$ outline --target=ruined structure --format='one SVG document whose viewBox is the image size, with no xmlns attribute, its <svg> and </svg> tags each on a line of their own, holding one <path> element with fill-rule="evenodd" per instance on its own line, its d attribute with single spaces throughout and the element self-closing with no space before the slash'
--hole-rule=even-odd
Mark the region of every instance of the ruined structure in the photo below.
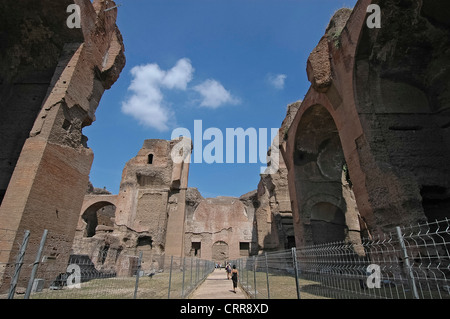
<svg viewBox="0 0 450 319">
<path fill-rule="evenodd" d="M 353 9 L 340 9 L 331 20 L 325 34 L 308 59 L 307 72 L 311 85 L 280 147 L 288 169 L 289 188 L 292 205 L 296 242 L 297 246 L 346 239 L 356 242 L 359 237 L 393 230 L 394 226 L 403 225 L 450 216 L 450 143 L 450 101 L 449 97 L 450 69 L 450 46 L 449 3 L 444 1 L 418 0 L 397 1 L 391 0 L 360 0 Z M 366 21 L 369 17 L 367 9 L 370 4 L 378 4 L 381 9 L 381 28 L 368 28 Z"/>
<path fill-rule="evenodd" d="M 88 256 L 99 270 L 112 272 L 122 275 L 129 271 L 129 265 L 136 262 L 137 252 L 143 252 L 142 267 L 143 271 L 148 272 L 163 268 L 164 256 L 187 256 L 213 260 L 222 264 L 227 260 L 258 253 L 264 250 L 284 249 L 293 245 L 294 237 L 286 175 L 287 171 L 281 159 L 279 172 L 272 174 L 263 174 L 258 189 L 239 198 L 231 197 L 203 198 L 196 188 L 188 187 L 189 160 L 192 148 L 191 141 L 185 137 L 170 141 L 153 139 L 144 141 L 143 146 L 136 156 L 127 163 L 123 171 L 119 194 L 93 194 L 90 190 L 85 198 L 80 214 L 73 250 L 74 254 Z M 299 103 L 294 103 L 288 110 L 296 109 Z M 173 160 L 175 155 L 180 155 L 179 159 Z"/>
<path fill-rule="evenodd" d="M 123 171 L 119 194 L 113 197 L 109 195 L 86 195 L 83 207 L 79 220 L 76 239 L 73 246 L 75 254 L 87 254 L 98 267 L 104 270 L 110 270 L 121 274 L 130 267 L 121 267 L 122 264 L 129 265 L 131 256 L 136 256 L 138 250 L 144 252 L 142 264 L 143 269 L 147 270 L 158 268 L 154 259 L 166 254 L 170 256 L 183 256 L 183 243 L 184 237 L 186 196 L 191 148 L 191 140 L 180 138 L 171 141 L 161 140 L 145 140 L 136 157 L 127 162 Z M 114 212 L 108 215 L 101 210 L 112 206 L 116 207 Z M 105 221 L 101 222 L 102 217 L 106 217 Z"/>
<path fill-rule="evenodd" d="M 450 89 L 450 6 L 447 0 L 359 0 L 354 9 L 342 9 L 336 12 L 305 65 L 311 86 L 303 100 L 290 105 L 277 137 L 283 157 L 275 174 L 262 174 L 256 190 L 238 197 L 203 198 L 195 188 L 188 188 L 189 158 L 192 146 L 189 140 L 146 140 L 136 156 L 127 163 L 123 171 L 119 194 L 85 193 L 93 156 L 81 129 L 91 124 L 102 93 L 115 82 L 125 62 L 121 37 L 115 24 L 116 10 L 105 10 L 113 1 L 63 0 L 57 1 L 37 1 L 1 2 L 0 7 L 0 34 L 2 49 L 0 53 L 1 158 L 0 163 L 0 231 L 8 230 L 8 241 L 2 241 L 0 263 L 11 263 L 15 257 L 13 243 L 19 242 L 24 229 L 30 229 L 35 246 L 45 227 L 51 231 L 47 244 L 54 249 L 51 257 L 68 260 L 68 253 L 88 255 L 98 269 L 119 275 L 130 272 L 138 251 L 144 252 L 143 271 L 159 268 L 160 256 L 195 256 L 219 262 L 265 251 L 345 240 L 356 244 L 362 237 L 393 230 L 394 226 L 450 217 Z M 82 28 L 66 28 L 66 7 L 73 2 L 81 6 Z M 369 28 L 367 7 L 376 3 L 382 10 L 381 28 Z"/>
<path fill-rule="evenodd" d="M 57 1 L 43 0 L 38 1 L 2 1 L 0 5 L 0 35 L 2 48 L 0 52 L 0 106 L 2 113 L 0 121 L 0 142 L 1 146 L 0 167 L 0 215 L 2 238 L 7 240 L 2 242 L 0 262 L 4 265 L 13 261 L 18 247 L 14 244 L 21 241 L 25 230 L 30 230 L 30 241 L 36 247 L 45 228 L 49 230 L 48 246 L 53 247 L 53 258 L 68 260 L 78 218 L 86 190 L 94 152 L 86 146 L 87 139 L 82 133 L 83 128 L 96 120 L 94 115 L 104 90 L 109 89 L 117 79 L 125 63 L 124 50 L 121 35 L 115 23 L 117 10 L 104 10 L 114 5 L 113 1 L 65 0 Z M 70 4 L 79 5 L 81 28 L 69 28 L 66 23 L 68 16 L 67 9 Z M 8 286 L 3 280 L 4 269 L 0 269 L 0 283 L 2 290 Z"/>
<path fill-rule="evenodd" d="M 258 248 L 257 252 L 283 249 L 287 249 L 295 246 L 295 239 L 292 215 L 292 210 L 287 177 L 288 171 L 283 158 L 280 153 L 276 172 L 261 174 L 261 178 L 254 195 L 252 201 L 255 208 L 255 216 L 257 231 Z M 301 100 L 287 106 L 286 116 L 282 123 L 274 142 L 280 143 L 287 137 L 287 133 L 298 110 L 301 104 Z M 272 144 L 268 151 L 268 157 L 267 159 L 270 166 L 272 148 L 276 146 Z"/>
<path fill-rule="evenodd" d="M 239 198 L 227 197 L 207 198 L 198 200 L 201 195 L 196 195 L 197 202 L 190 201 L 186 222 L 186 230 L 185 251 L 188 251 L 190 256 L 195 256 L 219 262 L 223 265 L 226 260 L 239 258 L 241 255 L 248 256 L 255 245 L 253 221 L 254 221 L 254 210 L 244 204 Z M 191 192 L 196 191 L 196 189 L 190 189 Z"/>
<path fill-rule="evenodd" d="M 275 174 L 262 174 L 257 190 L 236 198 L 222 197 L 211 199 L 202 197 L 196 189 L 188 188 L 183 202 L 177 202 L 185 208 L 184 226 L 180 217 L 176 234 L 184 227 L 184 239 L 177 238 L 183 249 L 175 252 L 178 256 L 197 256 L 222 262 L 227 259 L 260 252 L 343 240 L 357 244 L 362 237 L 393 230 L 394 226 L 407 224 L 449 216 L 449 125 L 450 121 L 448 92 L 449 74 L 449 25 L 441 9 L 449 6 L 440 1 L 414 0 L 400 2 L 391 0 L 378 1 L 360 0 L 354 9 L 341 9 L 335 13 L 318 44 L 309 57 L 306 69 L 311 86 L 304 99 L 289 106 L 286 117 L 280 129 L 278 138 L 283 157 Z M 367 27 L 368 4 L 377 4 L 383 9 L 381 29 Z M 168 205 L 160 209 L 162 216 L 169 214 Z M 170 222 L 168 218 L 166 235 L 170 234 Z M 158 253 L 169 253 L 159 245 Z"/>
</svg>

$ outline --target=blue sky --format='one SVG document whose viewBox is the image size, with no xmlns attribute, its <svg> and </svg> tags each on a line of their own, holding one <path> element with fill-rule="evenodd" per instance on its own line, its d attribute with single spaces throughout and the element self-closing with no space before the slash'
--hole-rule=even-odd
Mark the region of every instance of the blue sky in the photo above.
<svg viewBox="0 0 450 319">
<path fill-rule="evenodd" d="M 124 164 L 138 153 L 145 139 L 157 138 L 170 140 L 173 129 L 184 127 L 194 134 L 194 120 L 201 120 L 203 129 L 216 128 L 223 132 L 224 140 L 226 128 L 265 128 L 270 132 L 270 128 L 278 128 L 285 116 L 287 105 L 303 98 L 310 86 L 306 74 L 306 60 L 322 36 L 329 21 L 335 11 L 343 7 L 353 7 L 357 0 L 117 0 L 119 6 L 117 23 L 123 37 L 127 62 L 118 80 L 111 89 L 105 92 L 96 113 L 96 120 L 91 126 L 84 128 L 83 133 L 89 138 L 88 145 L 95 152 L 90 178 L 95 187 L 105 187 L 113 193 L 118 193 Z M 260 179 L 259 173 L 263 163 L 250 163 L 190 163 L 189 187 L 197 187 L 204 197 L 229 196 L 239 196 L 255 189 Z M 205 140 L 202 146 L 206 146 L 211 141 Z"/>
</svg>

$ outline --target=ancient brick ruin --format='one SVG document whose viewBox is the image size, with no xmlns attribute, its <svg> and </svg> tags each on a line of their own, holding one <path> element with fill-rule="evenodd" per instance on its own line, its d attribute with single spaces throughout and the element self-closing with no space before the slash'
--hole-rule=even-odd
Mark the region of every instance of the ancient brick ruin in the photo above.
<svg viewBox="0 0 450 319">
<path fill-rule="evenodd" d="M 281 148 L 289 173 L 288 177 L 297 246 L 324 241 L 319 234 L 328 233 L 327 242 L 344 239 L 357 240 L 360 233 L 367 235 L 390 231 L 396 226 L 443 218 L 450 216 L 450 179 L 449 170 L 450 154 L 449 139 L 450 135 L 449 88 L 450 78 L 449 3 L 442 1 L 418 0 L 401 1 L 385 0 L 376 1 L 360 0 L 353 9 L 342 9 L 336 13 L 319 43 L 308 59 L 307 72 L 311 85 L 294 119 Z M 366 10 L 370 4 L 378 4 L 382 9 L 381 28 L 368 28 L 366 21 L 369 15 Z"/>
<path fill-rule="evenodd" d="M 54 257 L 68 258 L 85 192 L 94 153 L 86 145 L 87 138 L 82 134 L 82 128 L 96 120 L 94 115 L 104 90 L 109 89 L 116 80 L 125 64 L 124 50 L 121 35 L 115 23 L 117 10 L 106 11 L 106 2 L 99 0 L 92 2 L 88 0 L 66 0 L 56 1 L 44 0 L 40 1 L 1 1 L 0 10 L 2 49 L 0 53 L 0 103 L 2 111 L 0 130 L 1 147 L 0 196 L 1 201 L 0 212 L 1 229 L 9 231 L 10 241 L 2 242 L 0 262 L 9 264 L 15 258 L 18 247 L 13 243 L 20 242 L 25 230 L 31 230 L 30 242 L 37 246 L 45 228 L 51 233 L 48 243 L 54 246 Z M 67 28 L 65 12 L 68 6 L 74 3 L 80 6 L 81 28 Z M 4 270 L 0 269 L 1 279 Z"/>
<path fill-rule="evenodd" d="M 47 0 L 24 4 L 0 4 L 2 28 L 14 31 L 0 54 L 1 126 L 0 220 L 2 228 L 13 229 L 19 237 L 25 229 L 31 229 L 35 243 L 45 227 L 54 234 L 55 254 L 72 249 L 74 253 L 88 255 L 99 268 L 121 274 L 132 261 L 128 256 L 144 251 L 143 270 L 153 269 L 158 261 L 154 256 L 195 256 L 219 262 L 261 252 L 335 241 L 359 242 L 360 238 L 392 230 L 396 226 L 450 217 L 450 42 L 449 5 L 447 0 L 359 0 L 353 9 L 342 9 L 336 12 L 305 65 L 311 86 L 304 99 L 288 106 L 286 117 L 278 131 L 282 158 L 276 174 L 263 174 L 255 190 L 239 197 L 203 198 L 196 188 L 188 187 L 189 162 L 187 156 L 175 163 L 171 154 L 182 143 L 189 157 L 191 142 L 184 140 L 146 140 L 136 156 L 127 163 L 123 171 L 119 194 L 86 191 L 93 156 L 81 129 L 91 124 L 102 93 L 116 81 L 125 61 L 120 33 L 115 24 L 116 10 L 104 11 L 105 1 L 62 0 L 56 5 Z M 60 27 L 66 23 L 56 12 L 75 2 L 83 11 L 82 29 Z M 378 4 L 382 9 L 381 28 L 369 28 L 367 24 L 369 4 Z M 12 254 L 0 256 L 0 262 L 11 262 Z M 4 252 L 14 247 L 1 247 Z M 40 18 L 32 18 L 37 11 Z"/>
<path fill-rule="evenodd" d="M 188 187 L 189 160 L 191 151 L 191 141 L 184 139 L 169 140 L 145 140 L 136 157 L 127 162 L 123 171 L 119 194 L 113 196 L 107 192 L 89 190 L 81 210 L 73 250 L 73 254 L 87 254 L 99 269 L 123 274 L 124 268 L 122 264 L 128 265 L 130 256 L 136 256 L 138 250 L 144 252 L 142 262 L 143 270 L 148 272 L 160 268 L 161 256 L 188 256 L 211 260 L 223 264 L 227 260 L 258 253 L 263 250 L 276 250 L 286 248 L 294 243 L 294 236 L 286 176 L 287 170 L 282 164 L 278 173 L 262 176 L 258 189 L 239 198 L 229 197 L 203 198 L 196 188 Z M 178 151 L 183 142 L 187 150 L 186 157 L 175 163 L 170 154 Z"/>
</svg>

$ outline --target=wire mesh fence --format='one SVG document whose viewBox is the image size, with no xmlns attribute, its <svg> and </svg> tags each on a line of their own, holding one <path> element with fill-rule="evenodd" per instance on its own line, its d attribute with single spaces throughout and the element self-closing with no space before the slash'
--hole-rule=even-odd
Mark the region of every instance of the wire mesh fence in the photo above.
<svg viewBox="0 0 450 319">
<path fill-rule="evenodd" d="M 238 267 L 241 287 L 253 298 L 285 299 L 308 298 L 320 299 L 324 298 L 345 299 L 349 298 L 418 299 L 450 299 L 450 253 L 450 220 L 444 220 L 406 227 L 397 227 L 395 232 L 370 239 L 363 239 L 358 243 L 338 242 L 310 246 L 240 258 L 232 262 Z M 98 254 L 83 255 L 64 250 L 58 245 L 63 239 L 45 232 L 40 240 L 30 240 L 30 233 L 26 230 L 21 237 L 9 230 L 0 229 L 0 298 L 63 299 L 96 298 L 107 299 L 144 298 L 157 299 L 186 298 L 215 268 L 214 262 L 190 257 L 176 257 L 153 254 L 149 251 L 126 252 L 117 250 L 100 249 Z M 6 256 L 12 251 L 12 256 Z"/>
<path fill-rule="evenodd" d="M 449 252 L 450 240 L 450 221 L 444 220 L 401 228 L 397 227 L 395 232 L 371 239 L 364 239 L 357 243 L 339 242 L 316 245 L 243 258 L 234 261 L 240 273 L 240 284 L 252 298 L 290 299 L 294 298 L 315 299 L 329 298 L 338 299 L 365 299 L 369 298 L 384 299 L 450 299 L 450 256 Z"/>
<path fill-rule="evenodd" d="M 39 245 L 28 244 L 29 233 L 27 230 L 23 236 L 24 241 L 16 243 L 15 256 L 8 262 L 0 263 L 1 270 L 0 295 L 1 299 L 113 299 L 159 299 L 186 298 L 214 269 L 214 262 L 188 257 L 176 257 L 152 254 L 148 252 L 139 252 L 135 254 L 128 254 L 117 251 L 100 250 L 99 254 L 93 257 L 88 255 L 64 253 L 55 248 L 54 241 L 58 239 L 54 237 L 46 239 L 47 231 L 43 235 Z M 5 230 L 0 238 L 0 248 L 8 240 L 13 240 L 12 232 Z M 141 266 L 144 259 L 147 263 L 146 267 Z M 0 250 L 4 254 L 7 250 Z"/>
</svg>

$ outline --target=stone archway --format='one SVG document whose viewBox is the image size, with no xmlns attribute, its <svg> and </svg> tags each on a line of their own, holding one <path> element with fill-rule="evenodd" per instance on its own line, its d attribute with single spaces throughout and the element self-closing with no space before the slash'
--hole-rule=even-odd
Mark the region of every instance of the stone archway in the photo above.
<svg viewBox="0 0 450 319">
<path fill-rule="evenodd" d="M 318 157 L 318 151 L 298 150 L 298 137 L 309 130 L 306 125 L 315 126 L 318 133 L 323 136 L 324 130 L 313 123 L 329 123 L 330 116 L 316 108 L 319 103 L 329 112 L 336 125 L 349 173 L 351 192 L 347 192 L 349 200 L 354 202 L 357 215 L 366 234 L 373 235 L 392 230 L 395 225 L 405 225 L 447 216 L 450 205 L 449 169 L 447 164 L 450 158 L 450 121 L 448 80 L 450 76 L 450 59 L 446 53 L 449 47 L 448 40 L 450 25 L 442 13 L 443 1 L 412 0 L 406 5 L 390 0 L 359 0 L 352 10 L 338 10 L 331 20 L 324 36 L 308 59 L 307 72 L 311 85 L 294 119 L 281 148 L 287 166 L 297 247 L 303 245 L 312 238 L 308 235 L 309 220 L 304 218 L 302 209 L 311 189 L 307 184 L 321 179 L 327 173 L 310 157 Z M 382 29 L 371 29 L 366 27 L 367 7 L 374 1 L 383 8 Z M 326 117 L 310 123 L 304 120 L 311 108 L 316 109 L 317 115 Z M 310 133 L 311 145 L 318 146 L 316 136 Z M 298 174 L 303 169 L 304 174 Z"/>
<path fill-rule="evenodd" d="M 301 233 L 305 244 L 315 244 L 345 240 L 354 241 L 360 241 L 359 234 L 360 228 L 358 223 L 356 223 L 358 211 L 355 201 L 350 201 L 349 195 L 352 191 L 349 185 L 351 174 L 346 163 L 338 129 L 332 116 L 328 109 L 319 104 L 314 104 L 304 111 L 298 125 L 295 137 L 295 146 L 293 154 L 293 165 L 297 211 L 297 225 L 302 228 Z M 347 236 L 349 228 L 359 233 L 357 237 L 352 233 L 351 238 Z"/>
<path fill-rule="evenodd" d="M 96 233 L 97 228 L 99 225 L 105 230 L 112 230 L 114 225 L 113 221 L 115 216 L 116 201 L 117 195 L 86 195 L 80 215 L 77 230 L 77 232 L 82 232 L 82 237 L 93 237 Z M 78 238 L 81 235 L 77 235 Z"/>
<path fill-rule="evenodd" d="M 229 257 L 229 248 L 227 243 L 223 241 L 217 241 L 213 244 L 212 249 L 212 260 L 217 263 L 221 263 L 223 266 L 225 262 Z"/>
</svg>

